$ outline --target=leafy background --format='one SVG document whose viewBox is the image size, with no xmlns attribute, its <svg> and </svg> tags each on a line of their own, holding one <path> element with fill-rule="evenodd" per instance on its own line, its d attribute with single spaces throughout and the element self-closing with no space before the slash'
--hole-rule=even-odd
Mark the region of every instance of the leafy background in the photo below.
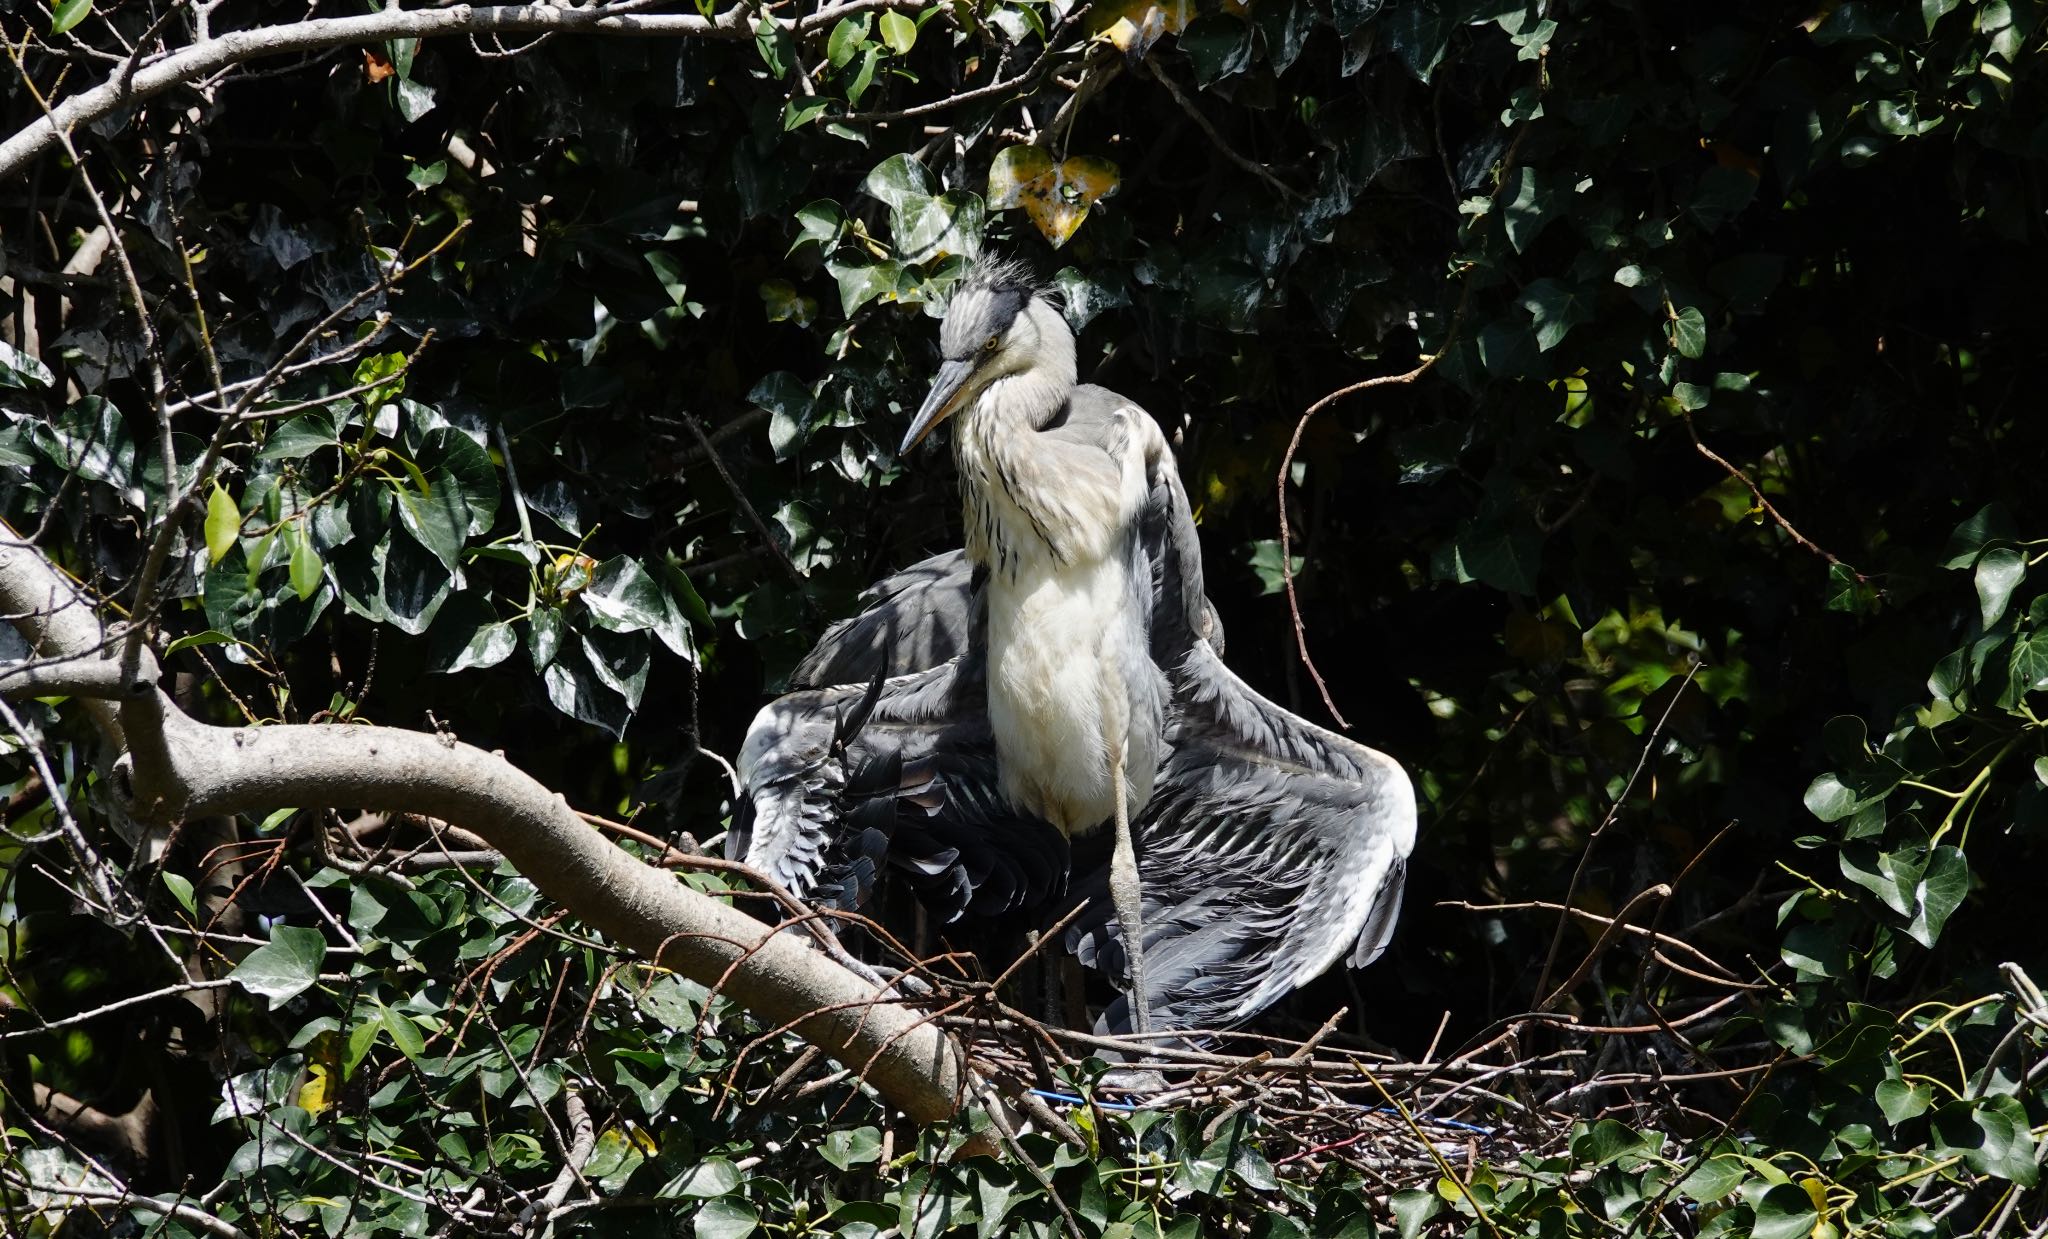
<svg viewBox="0 0 2048 1239">
<path fill-rule="evenodd" d="M 1422 790 L 1423 826 L 1400 935 L 1372 971 L 1319 981 L 1262 1025 L 1298 1037 L 1347 1004 L 1344 1032 L 1414 1055 L 1475 1042 L 1550 996 L 1587 1026 L 1634 1027 L 1734 1000 L 1650 1045 L 1661 1070 L 1706 1077 L 1645 1097 L 1586 1093 L 1564 1108 L 1583 1125 L 1554 1157 L 1477 1154 L 1457 1176 L 1282 1173 L 1256 1117 L 1089 1111 L 1088 1149 L 1031 1145 L 1069 1211 L 1022 1165 L 938 1159 L 965 1132 L 899 1132 L 842 1084 L 774 1104 L 742 1104 L 720 1081 L 767 1087 L 794 1050 L 776 1042 L 736 1069 L 745 1020 L 676 977 L 652 977 L 548 916 L 516 874 L 347 874 L 292 815 L 186 831 L 158 865 L 130 854 L 75 710 L 27 705 L 10 741 L 6 975 L 12 1002 L 51 1021 L 171 983 L 169 955 L 242 980 L 201 1007 L 170 997 L 52 1031 L 11 1025 L 4 1045 L 15 1223 L 53 1229 L 65 1209 L 35 1187 L 87 1172 L 34 1118 L 39 1086 L 121 1115 L 142 1098 L 165 1112 L 136 1185 L 191 1192 L 250 1230 L 426 1233 L 474 1191 L 501 1203 L 559 1170 L 565 1087 L 598 1115 L 585 1180 L 628 1205 L 563 1215 L 561 1226 L 707 1235 L 1078 1227 L 1090 1234 L 1472 1229 L 1479 1233 L 1955 1234 L 2036 1224 L 2040 939 L 2031 929 L 2048 781 L 2036 691 L 2048 686 L 2037 358 L 2047 129 L 2037 5 L 1928 0 L 1919 6 L 1308 0 L 1071 10 L 1026 1 L 865 14 L 800 47 L 792 39 L 448 41 L 347 50 L 135 109 L 75 137 L 137 270 L 180 402 L 208 395 L 206 341 L 232 382 L 255 377 L 305 328 L 338 311 L 324 354 L 263 396 L 182 528 L 168 662 L 189 708 L 215 719 L 348 720 L 446 729 L 506 755 L 582 807 L 702 839 L 721 829 L 727 756 L 797 655 L 875 576 L 958 540 L 947 454 L 893 452 L 934 360 L 933 316 L 973 255 L 1023 254 L 1063 292 L 1088 377 L 1143 403 L 1178 444 L 1234 666 L 1277 701 L 1328 722 L 1283 598 L 1274 480 L 1303 410 L 1340 386 L 1442 357 L 1421 379 L 1354 394 L 1306 422 L 1286 486 L 1306 643 L 1354 735 L 1399 757 Z M 8 348 L 0 356 L 0 509 L 87 582 L 118 598 L 166 508 L 147 358 L 113 263 L 83 261 L 100 220 L 75 166 L 49 158 L 1 201 Z M 1707 986 L 1627 945 L 1570 975 L 1598 934 L 1530 900 L 1610 914 L 1662 882 L 1656 920 L 1752 989 Z M 34 749 L 173 950 L 85 909 Z M 141 36 L 141 12 L 5 8 L 44 86 L 60 47 Z M 178 460 L 196 465 L 217 412 L 174 408 Z M 329 1151 L 404 1162 L 373 1191 Z M 10 132 L 38 112 L 17 81 L 5 103 Z"/>
</svg>

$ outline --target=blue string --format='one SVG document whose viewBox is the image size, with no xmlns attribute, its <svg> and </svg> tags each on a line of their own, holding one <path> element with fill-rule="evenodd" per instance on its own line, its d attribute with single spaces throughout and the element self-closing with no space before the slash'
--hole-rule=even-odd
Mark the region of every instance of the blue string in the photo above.
<svg viewBox="0 0 2048 1239">
<path fill-rule="evenodd" d="M 1139 1105 L 1093 1100 L 1072 1094 L 1034 1088 L 1027 1091 L 1035 1096 L 1076 1106 L 1094 1105 L 1106 1110 L 1128 1113 L 1134 1113 L 1141 1109 Z M 1419 1115 L 1415 1121 L 1422 1124 L 1469 1132 L 1489 1137 L 1495 1135 L 1495 1129 L 1455 1120 Z M 1372 1108 L 1371 1113 L 1396 1114 L 1401 1112 L 1391 1107 Z"/>
<path fill-rule="evenodd" d="M 1059 1101 L 1071 1105 L 1086 1105 L 1093 1104 L 1103 1109 L 1128 1113 L 1134 1113 L 1140 1109 L 1138 1105 L 1107 1102 L 1098 1100 L 1091 1103 L 1089 1099 L 1076 1095 L 1033 1088 L 1028 1091 L 1034 1095 L 1051 1100 Z"/>
</svg>

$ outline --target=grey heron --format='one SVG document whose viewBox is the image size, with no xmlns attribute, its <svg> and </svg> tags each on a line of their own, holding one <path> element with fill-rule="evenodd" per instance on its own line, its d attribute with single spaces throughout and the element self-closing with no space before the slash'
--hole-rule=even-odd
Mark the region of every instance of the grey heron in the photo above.
<svg viewBox="0 0 2048 1239">
<path fill-rule="evenodd" d="M 1392 759 L 1300 720 L 1261 698 L 1221 664 L 1221 634 L 1204 594 L 1199 545 L 1170 452 L 1148 415 L 1109 391 L 1073 383 L 1072 338 L 1054 309 L 1006 269 L 970 283 L 949 313 L 948 365 L 913 429 L 913 438 L 971 399 L 958 433 L 969 548 L 932 558 L 875 586 L 866 612 L 834 627 L 792 677 L 800 689 L 765 707 L 751 728 L 739 763 L 746 790 L 727 848 L 818 902 L 859 907 L 885 864 L 900 870 L 940 917 L 1054 914 L 1087 901 L 1066 942 L 1083 961 L 1129 979 L 1127 995 L 1103 1015 L 1106 1028 L 1228 1029 L 1346 955 L 1359 967 L 1383 951 L 1393 925 L 1415 821 L 1412 787 Z M 1048 775 L 1027 746 L 1022 771 L 1007 768 L 1003 728 L 1053 727 L 1077 750 L 1098 743 L 1099 766 Z M 1068 877 L 1068 837 L 1122 808 L 1135 827 L 1135 865 L 1121 873 L 1127 845 L 1114 848 L 1110 864 Z M 1093 703 L 1030 696 L 1048 657 Z M 1120 722 L 1129 789 L 1115 793 L 1115 723 Z M 1021 436 L 1044 456 L 1025 462 L 994 439 Z M 1085 625 L 1080 633 L 1021 632 L 1019 621 Z M 1136 893 L 1138 908 L 1102 909 L 1098 895 Z M 980 408 L 991 388 L 1010 384 L 991 409 Z M 1130 955 L 1154 961 L 1142 983 Z M 1050 355 L 1050 374 L 1029 360 Z"/>
<path fill-rule="evenodd" d="M 1148 1031 L 1139 874 L 1130 822 L 1148 803 L 1164 751 L 1165 679 L 1149 652 L 1153 581 L 1138 538 L 1139 519 L 1155 484 L 1178 485 L 1170 450 L 1155 421 L 1131 404 L 1116 402 L 1094 442 L 1044 432 L 1068 413 L 1077 384 L 1074 337 L 1063 317 L 1014 264 L 988 263 L 977 268 L 950 300 L 940 333 L 942 365 L 898 452 L 904 456 L 938 425 L 952 417 L 969 563 L 985 571 L 986 707 L 996 751 L 1000 789 L 1010 803 L 1072 837 L 1114 823 L 1108 890 L 1121 928 L 1139 1032 Z"/>
</svg>

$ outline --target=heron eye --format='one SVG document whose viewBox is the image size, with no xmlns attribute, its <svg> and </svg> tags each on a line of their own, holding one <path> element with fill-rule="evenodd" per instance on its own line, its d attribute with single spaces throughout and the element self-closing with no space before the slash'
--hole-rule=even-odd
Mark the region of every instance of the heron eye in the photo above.
<svg viewBox="0 0 2048 1239">
<path fill-rule="evenodd" d="M 997 348 L 1000 341 L 998 336 L 992 335 L 987 338 L 982 347 L 983 353 L 993 353 Z"/>
</svg>

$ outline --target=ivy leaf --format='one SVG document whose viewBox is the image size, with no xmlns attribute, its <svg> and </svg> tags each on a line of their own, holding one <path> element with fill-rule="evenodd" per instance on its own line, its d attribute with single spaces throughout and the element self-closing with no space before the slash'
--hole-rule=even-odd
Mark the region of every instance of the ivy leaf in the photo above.
<svg viewBox="0 0 2048 1239">
<path fill-rule="evenodd" d="M 272 429 L 256 457 L 260 460 L 301 459 L 324 447 L 338 446 L 341 442 L 339 417 L 327 407 L 320 407 L 293 417 Z"/>
<path fill-rule="evenodd" d="M 1388 1202 L 1394 1216 L 1400 1239 L 1417 1239 L 1424 1225 L 1439 1211 L 1440 1200 L 1434 1193 L 1412 1188 L 1395 1193 Z"/>
<path fill-rule="evenodd" d="M 742 1199 L 718 1199 L 707 1202 L 698 1212 L 693 1223 L 693 1233 L 697 1239 L 745 1239 L 753 1233 L 758 1225 L 759 1219 L 753 1207 Z"/>
<path fill-rule="evenodd" d="M 878 1160 L 881 1152 L 881 1133 L 877 1127 L 869 1125 L 851 1129 L 834 1129 L 827 1134 L 818 1151 L 824 1160 L 841 1171 L 845 1171 L 856 1165 L 864 1165 Z"/>
<path fill-rule="evenodd" d="M 1539 351 L 1547 352 L 1562 342 L 1572 327 L 1591 318 L 1591 313 L 1577 291 L 1555 279 L 1545 278 L 1534 281 L 1524 289 L 1519 304 L 1531 314 L 1535 326 Z"/>
<path fill-rule="evenodd" d="M 1942 566 L 1951 570 L 1972 567 L 1987 547 L 1996 542 L 2017 540 L 2016 526 L 2002 505 L 1992 502 L 1955 526 L 1942 552 Z"/>
<path fill-rule="evenodd" d="M 1932 849 L 1927 868 L 1916 892 L 1917 913 L 1906 932 L 1923 946 L 1931 948 L 1949 918 L 1969 893 L 1970 873 L 1966 857 L 1959 849 L 1947 844 Z"/>
<path fill-rule="evenodd" d="M 1688 306 L 1676 313 L 1669 325 L 1671 343 L 1680 355 L 1689 359 L 1703 358 L 1706 348 L 1707 331 L 1704 316 L 1697 307 Z"/>
<path fill-rule="evenodd" d="M 273 926 L 270 942 L 255 949 L 231 972 L 229 978 L 250 992 L 267 998 L 270 1009 L 274 1010 L 315 983 L 325 956 L 326 946 L 324 937 L 318 930 L 281 924 Z"/>
<path fill-rule="evenodd" d="M 1536 169 L 1525 165 L 1516 170 L 1514 176 L 1514 191 L 1504 207 L 1503 214 L 1507 235 L 1516 252 L 1523 253 L 1558 214 L 1558 193 L 1546 184 Z"/>
<path fill-rule="evenodd" d="M 1795 1184 L 1783 1183 L 1770 1188 L 1754 1205 L 1756 1220 L 1752 1233 L 1755 1239 L 1809 1239 L 1819 1218 L 1812 1199 L 1804 1189 Z"/>
<path fill-rule="evenodd" d="M 43 362 L 4 342 L 0 342 L 0 388 L 31 389 L 47 389 L 54 385 L 54 374 Z M 83 6 L 89 11 L 90 0 Z"/>
<path fill-rule="evenodd" d="M 1197 17 L 1180 36 L 1180 48 L 1190 59 L 1198 86 L 1206 88 L 1225 78 L 1244 72 L 1250 65 L 1252 57 L 1252 27 L 1241 19 L 1220 12 Z"/>
<path fill-rule="evenodd" d="M 1979 599 L 1983 626 L 1987 630 L 1994 626 L 2006 611 L 2013 591 L 2024 579 L 2026 572 L 2025 556 L 2018 548 L 2001 546 L 1985 551 L 1977 561 L 1975 572 L 1975 587 Z"/>
<path fill-rule="evenodd" d="M 240 524 L 240 513 L 233 499 L 217 482 L 209 495 L 204 526 L 204 535 L 210 562 L 218 563 L 236 543 Z"/>
<path fill-rule="evenodd" d="M 740 1186 L 743 1176 L 735 1164 L 728 1159 L 720 1157 L 708 1157 L 688 1168 L 663 1188 L 660 1194 L 663 1198 L 713 1199 L 725 1196 Z"/>
<path fill-rule="evenodd" d="M 1034 145 L 1016 145 L 1000 151 L 992 162 L 988 183 L 987 204 L 994 209 L 1022 208 L 1037 228 L 1056 249 L 1072 236 L 1096 202 L 1114 192 L 1121 180 L 1117 166 L 1105 159 L 1076 155 L 1056 164 L 1044 148 Z"/>
<path fill-rule="evenodd" d="M 1879 1083 L 1874 1090 L 1874 1099 L 1889 1122 L 1896 1126 L 1917 1117 L 1929 1108 L 1932 1098 L 1931 1086 L 1923 1083 L 1909 1084 L 1896 1074 L 1897 1068 L 1893 1066 L 1894 1076 Z"/>
</svg>

